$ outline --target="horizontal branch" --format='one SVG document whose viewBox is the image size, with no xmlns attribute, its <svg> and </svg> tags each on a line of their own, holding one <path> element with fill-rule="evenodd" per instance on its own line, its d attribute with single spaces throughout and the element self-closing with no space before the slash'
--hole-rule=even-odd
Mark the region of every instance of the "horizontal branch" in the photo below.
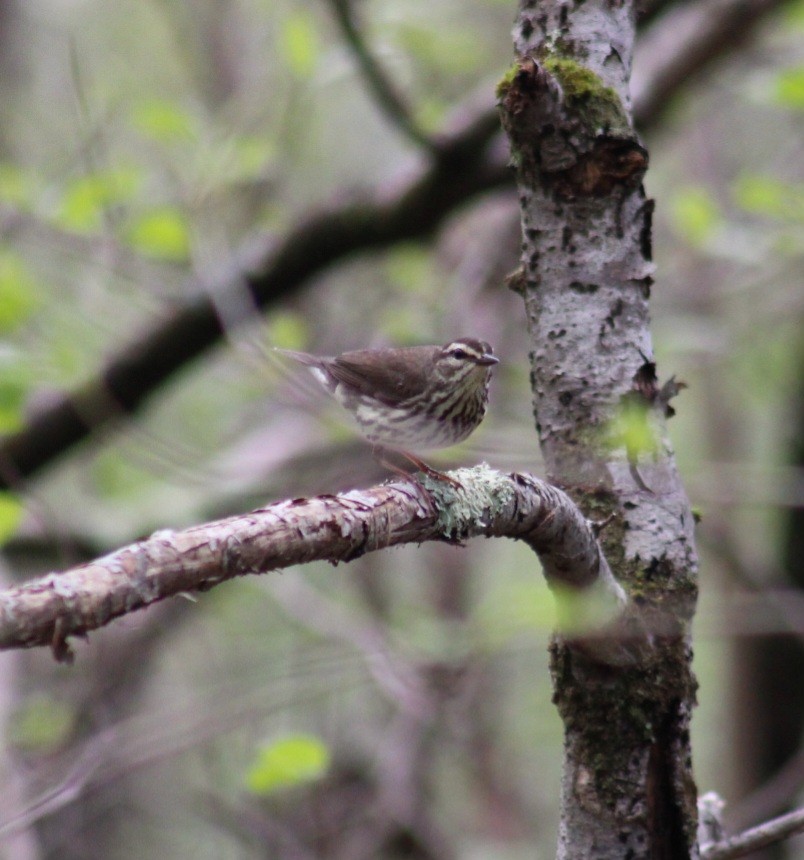
<svg viewBox="0 0 804 860">
<path fill-rule="evenodd" d="M 598 662 L 616 664 L 635 662 L 634 641 L 644 637 L 631 616 L 623 589 L 615 582 L 591 526 L 565 492 L 526 474 L 505 475 L 483 466 L 450 472 L 457 485 L 421 476 L 421 481 L 405 480 L 341 494 L 282 501 L 251 512 L 179 531 L 163 530 L 97 560 L 0 592 L 0 649 L 49 645 L 58 660 L 71 659 L 68 636 L 82 636 L 118 617 L 171 596 L 210 589 L 222 581 L 317 560 L 341 563 L 385 547 L 436 540 L 455 542 L 477 536 L 523 539 L 538 554 L 550 586 L 595 596 L 595 628 L 572 639 Z"/>
</svg>

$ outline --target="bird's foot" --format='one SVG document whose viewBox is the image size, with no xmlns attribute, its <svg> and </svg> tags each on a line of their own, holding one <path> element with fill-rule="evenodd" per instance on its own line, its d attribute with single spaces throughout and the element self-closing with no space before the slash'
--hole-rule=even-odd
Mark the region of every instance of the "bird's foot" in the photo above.
<svg viewBox="0 0 804 860">
<path fill-rule="evenodd" d="M 401 477 L 412 478 L 411 473 L 389 458 L 391 454 L 395 454 L 403 460 L 414 466 L 416 470 L 423 473 L 432 479 L 448 483 L 457 489 L 464 489 L 463 485 L 458 481 L 450 476 L 431 467 L 419 458 L 408 452 L 395 449 L 393 451 L 381 448 L 374 448 L 374 456 L 380 464 Z"/>
</svg>

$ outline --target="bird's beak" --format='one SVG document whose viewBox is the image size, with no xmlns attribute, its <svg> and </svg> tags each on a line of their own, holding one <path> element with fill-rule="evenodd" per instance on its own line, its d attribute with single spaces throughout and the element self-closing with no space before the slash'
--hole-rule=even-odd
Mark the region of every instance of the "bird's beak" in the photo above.
<svg viewBox="0 0 804 860">
<path fill-rule="evenodd" d="M 479 358 L 475 359 L 476 363 L 481 366 L 491 366 L 499 363 L 499 359 L 495 356 L 491 355 L 486 355 Z"/>
</svg>

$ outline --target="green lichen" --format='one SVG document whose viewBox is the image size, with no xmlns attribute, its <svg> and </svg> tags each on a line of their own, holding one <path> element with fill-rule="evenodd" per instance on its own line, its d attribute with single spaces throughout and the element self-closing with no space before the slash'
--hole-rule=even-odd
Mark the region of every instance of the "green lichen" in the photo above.
<svg viewBox="0 0 804 860">
<path fill-rule="evenodd" d="M 483 463 L 474 467 L 461 469 L 450 473 L 450 477 L 458 482 L 460 486 L 423 474 L 416 477 L 431 495 L 438 513 L 438 522 L 441 532 L 447 539 L 462 540 L 476 532 L 478 522 L 487 510 L 493 520 L 510 502 L 514 494 L 510 481 Z"/>
<path fill-rule="evenodd" d="M 498 100 L 502 100 L 512 85 L 517 75 L 520 71 L 520 66 L 518 62 L 514 62 L 508 70 L 504 74 L 496 86 L 495 92 Z"/>
<path fill-rule="evenodd" d="M 588 128 L 628 132 L 629 128 L 627 115 L 615 90 L 605 85 L 595 73 L 573 60 L 565 57 L 551 56 L 542 60 L 544 68 L 556 78 L 561 86 L 567 103 L 577 113 Z"/>
</svg>

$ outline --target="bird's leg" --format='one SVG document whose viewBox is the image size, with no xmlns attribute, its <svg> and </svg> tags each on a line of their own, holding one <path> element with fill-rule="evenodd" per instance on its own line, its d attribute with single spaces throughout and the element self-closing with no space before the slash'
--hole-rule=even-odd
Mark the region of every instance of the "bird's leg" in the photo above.
<svg viewBox="0 0 804 860">
<path fill-rule="evenodd" d="M 417 457 L 409 452 L 397 449 L 391 450 L 376 446 L 373 451 L 375 457 L 380 464 L 394 473 L 410 479 L 411 475 L 397 464 L 390 460 L 388 455 L 392 453 L 397 455 L 415 467 L 417 471 L 422 472 L 434 480 L 444 481 L 459 489 L 463 489 L 462 485 L 455 479 L 433 468 Z"/>
</svg>

